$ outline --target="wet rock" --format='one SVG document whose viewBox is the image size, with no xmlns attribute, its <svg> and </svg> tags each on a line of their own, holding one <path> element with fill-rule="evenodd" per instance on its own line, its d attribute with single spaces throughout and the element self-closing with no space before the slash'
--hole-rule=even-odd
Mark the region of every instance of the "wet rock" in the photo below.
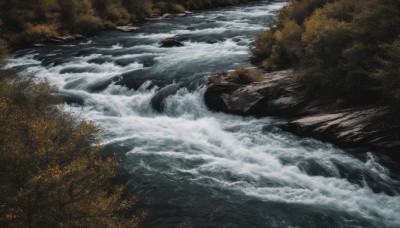
<svg viewBox="0 0 400 228">
<path fill-rule="evenodd" d="M 51 43 L 57 43 L 55 44 L 66 43 L 72 42 L 74 41 L 87 40 L 88 38 L 82 35 L 78 34 L 73 34 L 75 35 L 65 36 L 61 36 L 54 38 L 49 39 L 48 42 Z"/>
<path fill-rule="evenodd" d="M 132 32 L 137 30 L 141 28 L 137 27 L 136 27 L 131 24 L 129 24 L 125 26 L 119 26 L 115 27 L 115 29 L 120 31 L 123 32 Z"/>
<path fill-rule="evenodd" d="M 61 91 L 63 92 L 59 92 L 54 96 L 60 98 L 62 101 L 70 105 L 71 105 L 75 104 L 80 106 L 84 105 L 84 104 L 86 97 L 82 95 L 80 95 L 65 91 Z"/>
<path fill-rule="evenodd" d="M 177 47 L 181 47 L 185 45 L 184 44 L 175 38 L 167 38 L 163 40 L 159 43 L 161 44 L 160 47 L 163 48 Z"/>
<path fill-rule="evenodd" d="M 157 21 L 165 19 L 161 16 L 157 15 L 153 15 L 149 18 L 146 18 L 146 20 L 151 21 Z"/>
<path fill-rule="evenodd" d="M 164 109 L 164 102 L 167 97 L 173 95 L 177 93 L 181 86 L 181 84 L 173 84 L 168 86 L 167 86 L 160 90 L 151 100 L 151 105 L 153 109 L 159 112 L 162 112 Z"/>
<path fill-rule="evenodd" d="M 232 114 L 261 116 L 265 115 L 280 116 L 286 116 L 292 113 L 293 110 L 303 104 L 305 101 L 302 96 L 295 96 L 297 90 L 299 90 L 300 86 L 296 81 L 292 71 L 281 71 L 263 75 L 262 81 L 249 84 L 250 85 L 241 85 L 224 79 L 220 79 L 215 82 L 209 84 L 205 96 L 205 102 L 208 107 L 213 110 L 227 112 Z M 287 86 L 281 86 L 284 82 Z"/>
<path fill-rule="evenodd" d="M 292 69 L 264 74 L 262 80 L 248 85 L 243 85 L 235 83 L 220 77 L 211 79 L 204 97 L 206 105 L 212 110 L 241 115 L 266 116 L 276 116 L 285 117 L 289 119 L 286 123 L 280 125 L 280 129 L 305 137 L 311 137 L 345 147 L 365 147 L 392 153 L 400 150 L 400 123 L 398 112 L 384 102 L 368 105 L 362 105 L 337 109 L 327 112 L 327 107 L 332 104 L 331 100 L 321 97 L 307 98 L 303 88 Z"/>
<path fill-rule="evenodd" d="M 39 44 L 33 44 L 33 47 L 45 47 L 45 45 L 43 44 L 37 43 Z"/>
<path fill-rule="evenodd" d="M 313 137 L 325 141 L 329 141 L 344 147 L 365 146 L 377 148 L 400 148 L 400 140 L 398 136 L 400 132 L 400 125 L 396 124 L 396 118 L 389 118 L 393 114 L 390 106 L 374 105 L 368 106 L 356 107 L 329 113 L 322 113 L 306 116 L 292 120 L 282 125 L 281 128 L 301 136 Z"/>
<path fill-rule="evenodd" d="M 173 17 L 173 15 L 168 13 L 164 14 L 162 16 L 163 19 L 169 19 Z"/>
</svg>

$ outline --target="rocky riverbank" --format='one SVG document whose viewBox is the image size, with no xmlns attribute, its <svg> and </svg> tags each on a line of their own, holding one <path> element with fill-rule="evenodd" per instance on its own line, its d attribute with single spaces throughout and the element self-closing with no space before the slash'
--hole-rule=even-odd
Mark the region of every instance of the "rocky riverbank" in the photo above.
<svg viewBox="0 0 400 228">
<path fill-rule="evenodd" d="M 264 116 L 274 116 L 285 117 L 288 121 L 280 126 L 283 130 L 288 131 L 300 136 L 311 137 L 324 141 L 331 142 L 342 147 L 365 147 L 387 152 L 395 156 L 400 146 L 400 124 L 396 111 L 389 105 L 384 102 L 357 106 L 333 107 L 332 101 L 319 97 L 306 96 L 305 91 L 292 69 L 262 74 L 259 81 L 245 85 L 230 81 L 227 77 L 215 76 L 211 79 L 205 94 L 205 103 L 212 110 L 241 115 Z"/>
</svg>

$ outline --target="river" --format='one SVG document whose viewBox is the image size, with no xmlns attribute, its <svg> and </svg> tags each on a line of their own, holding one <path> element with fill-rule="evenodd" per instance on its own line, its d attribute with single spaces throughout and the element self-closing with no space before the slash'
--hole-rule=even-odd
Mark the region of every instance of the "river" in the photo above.
<svg viewBox="0 0 400 228">
<path fill-rule="evenodd" d="M 21 70 L 24 74 L 34 74 L 41 78 L 45 78 L 60 89 L 60 93 L 69 103 L 65 108 L 99 124 L 107 131 L 102 137 L 106 151 L 116 152 L 122 159 L 122 166 L 131 176 L 132 181 L 129 186 L 138 196 L 138 208 L 148 210 L 143 227 L 178 227 L 182 221 L 189 220 L 196 227 L 400 227 L 400 193 L 399 182 L 391 177 L 389 170 L 379 163 L 379 159 L 370 151 L 355 152 L 342 150 L 330 144 L 307 138 L 300 138 L 280 130 L 275 126 L 285 120 L 274 118 L 247 118 L 208 111 L 202 99 L 207 78 L 215 72 L 234 69 L 241 66 L 252 67 L 248 62 L 250 44 L 265 25 L 272 21 L 278 10 L 284 6 L 285 2 L 260 2 L 199 12 L 183 17 L 177 17 L 167 20 L 146 22 L 141 29 L 133 33 L 105 32 L 84 42 L 65 45 L 54 45 L 17 51 L 8 63 L 7 67 Z M 160 48 L 160 40 L 178 35 L 183 47 Z M 153 109 L 152 103 L 160 106 L 161 112 Z"/>
</svg>

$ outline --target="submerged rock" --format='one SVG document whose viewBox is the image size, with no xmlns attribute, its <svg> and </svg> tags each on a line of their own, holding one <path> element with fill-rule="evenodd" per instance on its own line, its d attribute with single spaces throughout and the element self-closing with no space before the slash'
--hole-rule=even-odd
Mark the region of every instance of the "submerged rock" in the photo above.
<svg viewBox="0 0 400 228">
<path fill-rule="evenodd" d="M 162 89 L 154 95 L 154 96 L 151 100 L 151 105 L 153 109 L 159 112 L 165 111 L 164 110 L 164 102 L 166 98 L 177 93 L 181 86 L 181 84 L 174 84 L 167 86 Z"/>
<path fill-rule="evenodd" d="M 167 38 L 163 40 L 159 43 L 161 44 L 160 47 L 163 48 L 177 47 L 181 47 L 185 45 L 184 44 L 175 38 Z"/>
</svg>

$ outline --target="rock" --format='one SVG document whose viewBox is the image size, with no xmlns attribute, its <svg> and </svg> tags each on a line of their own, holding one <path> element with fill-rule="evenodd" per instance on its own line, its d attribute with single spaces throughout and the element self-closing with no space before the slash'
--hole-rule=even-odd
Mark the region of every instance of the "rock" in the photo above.
<svg viewBox="0 0 400 228">
<path fill-rule="evenodd" d="M 327 109 L 334 101 L 320 97 L 306 98 L 305 90 L 299 82 L 293 70 L 286 70 L 263 74 L 261 81 L 245 85 L 230 81 L 228 76 L 216 76 L 211 78 L 204 97 L 206 104 L 211 110 L 241 115 L 266 116 L 277 116 L 289 118 L 287 122 L 278 126 L 282 129 L 303 137 L 313 137 L 317 139 L 330 142 L 343 147 L 366 147 L 396 154 L 400 147 L 400 121 L 398 112 L 384 101 L 375 104 L 354 106 L 343 108 L 337 108 L 333 111 L 327 112 Z"/>
<path fill-rule="evenodd" d="M 73 104 L 81 106 L 84 105 L 85 99 L 88 98 L 83 95 L 73 94 L 75 93 L 64 91 L 62 91 L 57 93 L 54 96 L 61 99 L 64 102 L 68 104 L 73 105 Z"/>
<path fill-rule="evenodd" d="M 129 24 L 125 26 L 118 26 L 114 28 L 122 32 L 130 32 L 135 31 L 141 28 L 137 27 L 136 27 L 131 24 Z"/>
<path fill-rule="evenodd" d="M 186 11 L 183 13 L 188 14 L 192 14 L 194 13 L 190 11 Z"/>
<path fill-rule="evenodd" d="M 162 16 L 163 19 L 169 19 L 173 17 L 173 15 L 168 13 L 164 14 Z"/>
<path fill-rule="evenodd" d="M 49 39 L 48 42 L 53 43 L 59 43 L 57 44 L 63 43 L 67 43 L 75 41 L 83 40 L 87 40 L 88 38 L 82 35 L 78 34 L 73 34 L 75 35 L 65 36 L 61 36 L 54 38 Z"/>
<path fill-rule="evenodd" d="M 168 86 L 167 86 L 162 89 L 154 95 L 154 96 L 151 100 L 151 105 L 153 109 L 159 112 L 162 112 L 164 109 L 164 102 L 167 97 L 175 94 L 180 89 L 181 85 L 179 84 L 173 84 Z"/>
<path fill-rule="evenodd" d="M 43 44 L 37 43 L 39 44 L 33 44 L 33 47 L 45 47 L 45 45 Z"/>
<path fill-rule="evenodd" d="M 153 15 L 149 18 L 146 18 L 146 20 L 153 21 L 157 21 L 165 19 L 161 16 L 157 15 Z"/>
<path fill-rule="evenodd" d="M 341 110 L 331 113 L 316 114 L 292 120 L 282 125 L 281 128 L 301 136 L 313 137 L 325 141 L 332 142 L 339 146 L 348 147 L 365 146 L 377 148 L 400 148 L 400 141 L 397 136 L 400 132 L 400 126 L 395 124 L 395 119 L 387 118 L 392 115 L 392 111 L 389 106 L 372 105 L 370 106 L 364 106 Z"/>
<path fill-rule="evenodd" d="M 167 38 L 163 40 L 159 43 L 161 44 L 160 47 L 163 48 L 177 47 L 181 47 L 185 45 L 184 44 L 176 39 L 177 38 Z"/>
<path fill-rule="evenodd" d="M 176 15 L 179 17 L 184 17 L 188 15 L 185 13 L 180 13 Z"/>
<path fill-rule="evenodd" d="M 222 79 L 214 83 L 209 84 L 205 94 L 205 102 L 208 107 L 213 110 L 226 112 L 234 114 L 262 116 L 266 115 L 279 116 L 286 116 L 291 114 L 293 110 L 304 103 L 303 96 L 297 96 L 296 91 L 301 87 L 296 81 L 292 71 L 280 71 L 264 75 L 262 81 L 246 85 L 242 85 Z M 287 86 L 280 86 L 284 83 Z"/>
</svg>

